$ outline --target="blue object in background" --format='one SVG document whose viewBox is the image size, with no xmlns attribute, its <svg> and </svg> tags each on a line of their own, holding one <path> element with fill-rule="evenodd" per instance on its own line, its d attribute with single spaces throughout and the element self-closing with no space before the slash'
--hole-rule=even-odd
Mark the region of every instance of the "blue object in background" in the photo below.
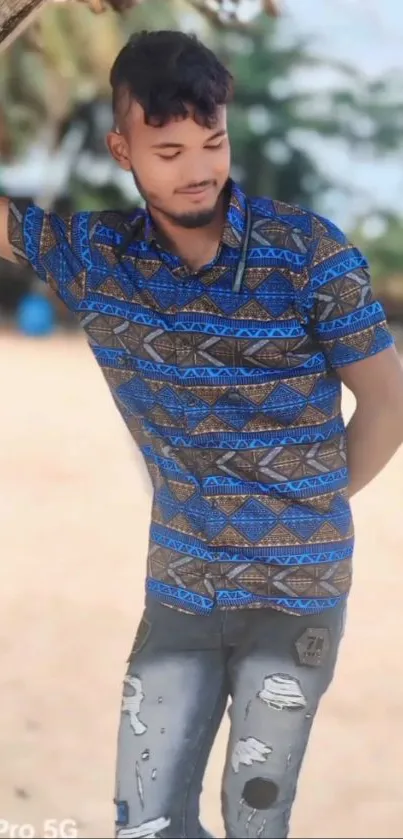
<svg viewBox="0 0 403 839">
<path fill-rule="evenodd" d="M 49 300 L 41 294 L 33 293 L 28 293 L 22 300 L 17 309 L 16 318 L 19 331 L 28 336 L 32 336 L 36 337 L 48 335 L 54 330 L 56 324 L 54 308 Z"/>
</svg>

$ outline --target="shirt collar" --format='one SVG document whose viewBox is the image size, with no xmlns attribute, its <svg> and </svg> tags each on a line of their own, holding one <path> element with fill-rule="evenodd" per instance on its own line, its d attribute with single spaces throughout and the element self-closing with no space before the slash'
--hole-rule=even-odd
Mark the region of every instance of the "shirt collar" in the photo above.
<svg viewBox="0 0 403 839">
<path fill-rule="evenodd" d="M 229 200 L 227 212 L 222 235 L 222 243 L 230 247 L 242 247 L 246 224 L 246 210 L 247 200 L 245 195 L 238 184 L 237 184 L 230 178 L 227 185 L 229 192 Z"/>
<path fill-rule="evenodd" d="M 238 185 L 231 179 L 229 179 L 225 188 L 229 197 L 228 206 L 221 240 L 223 244 L 233 248 L 237 248 L 242 246 L 246 223 L 246 196 Z M 145 210 L 143 230 L 140 237 L 149 242 L 156 242 L 157 234 L 151 215 L 147 207 Z"/>
</svg>

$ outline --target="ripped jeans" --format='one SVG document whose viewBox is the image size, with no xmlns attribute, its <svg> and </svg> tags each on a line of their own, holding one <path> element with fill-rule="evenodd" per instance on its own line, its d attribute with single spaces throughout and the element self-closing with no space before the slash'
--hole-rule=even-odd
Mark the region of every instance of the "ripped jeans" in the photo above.
<svg viewBox="0 0 403 839">
<path fill-rule="evenodd" d="M 227 837 L 250 837 L 280 839 L 288 836 L 290 817 L 298 780 L 313 721 L 321 698 L 331 683 L 343 630 L 346 605 L 342 604 L 319 615 L 298 617 L 271 610 L 216 611 L 208 616 L 195 616 L 172 610 L 150 599 L 138 628 L 125 677 L 118 740 L 115 801 L 117 812 L 115 835 L 121 839 L 136 839 L 156 837 L 209 837 L 199 821 L 199 802 L 206 764 L 229 698 L 231 729 L 222 786 L 222 811 Z"/>
</svg>

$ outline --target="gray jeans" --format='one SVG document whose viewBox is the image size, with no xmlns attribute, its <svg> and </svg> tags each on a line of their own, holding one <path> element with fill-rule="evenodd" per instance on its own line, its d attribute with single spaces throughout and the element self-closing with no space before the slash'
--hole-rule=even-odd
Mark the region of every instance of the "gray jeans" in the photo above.
<svg viewBox="0 0 403 839">
<path fill-rule="evenodd" d="M 295 797 L 298 779 L 314 717 L 320 700 L 331 683 L 344 626 L 345 604 L 315 616 L 296 617 L 271 610 L 216 611 L 211 616 L 196 616 L 178 612 L 149 600 L 137 631 L 124 682 L 118 745 L 115 801 L 117 812 L 115 835 L 120 839 L 162 837 L 208 837 L 199 820 L 199 801 L 206 764 L 229 698 L 231 729 L 222 787 L 222 808 L 226 837 L 249 837 L 282 839 L 288 835 L 291 810 Z"/>
</svg>

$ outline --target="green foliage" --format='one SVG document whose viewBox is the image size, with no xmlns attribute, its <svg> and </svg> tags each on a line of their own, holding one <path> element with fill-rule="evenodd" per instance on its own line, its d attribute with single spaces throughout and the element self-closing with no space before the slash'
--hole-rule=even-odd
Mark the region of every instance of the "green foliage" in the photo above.
<svg viewBox="0 0 403 839">
<path fill-rule="evenodd" d="M 401 133 L 402 109 L 396 106 L 402 102 L 401 92 L 396 89 L 392 92 L 389 82 L 369 83 L 350 67 L 337 62 L 324 62 L 313 56 L 309 43 L 296 41 L 290 46 L 282 46 L 277 35 L 278 22 L 261 14 L 250 28 L 235 32 L 221 32 L 213 38 L 213 43 L 233 73 L 236 83 L 235 101 L 230 111 L 230 127 L 233 144 L 233 160 L 246 189 L 250 194 L 268 194 L 289 202 L 313 207 L 327 190 L 336 186 L 318 166 L 310 147 L 313 138 L 340 140 L 355 150 L 360 149 L 376 154 L 398 149 Z M 339 87 L 327 93 L 300 92 L 295 83 L 299 75 L 308 71 L 314 72 L 333 71 L 339 78 Z"/>
<path fill-rule="evenodd" d="M 4 159 L 22 154 L 35 138 L 43 135 L 45 143 L 81 101 L 109 95 L 109 72 L 115 57 L 130 32 L 136 29 L 174 27 L 177 20 L 176 13 L 181 4 L 164 0 L 148 0 L 147 4 L 138 6 L 124 17 L 116 14 L 111 10 L 99 15 L 93 14 L 87 6 L 80 3 L 49 4 L 36 19 L 34 24 L 0 56 L 0 153 Z"/>
<path fill-rule="evenodd" d="M 371 272 L 376 290 L 381 290 L 386 286 L 393 287 L 393 294 L 403 295 L 403 218 L 398 218 L 389 213 L 382 220 L 381 227 L 377 235 L 371 235 L 368 229 L 368 220 L 362 220 L 351 237 L 365 253 L 371 267 Z"/>
</svg>

